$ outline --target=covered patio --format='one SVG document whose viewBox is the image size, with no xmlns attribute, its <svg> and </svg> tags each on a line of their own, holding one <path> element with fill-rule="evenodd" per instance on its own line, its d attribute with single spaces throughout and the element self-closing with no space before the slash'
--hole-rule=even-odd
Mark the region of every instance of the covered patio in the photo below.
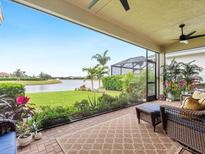
<svg viewBox="0 0 205 154">
<path fill-rule="evenodd" d="M 44 12 L 60 18 L 83 26 L 99 32 L 135 45 L 144 48 L 148 51 L 153 51 L 159 53 L 157 72 L 158 76 L 158 84 L 157 95 L 163 94 L 163 84 L 164 80 L 162 74 L 164 70 L 160 67 L 166 63 L 165 57 L 166 53 L 174 52 L 178 52 L 182 50 L 198 48 L 205 46 L 205 37 L 202 37 L 189 40 L 185 40 L 187 44 L 183 40 L 178 40 L 182 32 L 178 25 L 185 24 L 184 31 L 184 35 L 196 30 L 196 35 L 201 35 L 205 33 L 205 1 L 201 0 L 174 0 L 170 1 L 162 0 L 151 1 L 133 0 L 128 0 L 129 4 L 129 8 L 126 12 L 122 6 L 119 0 L 99 0 L 92 8 L 88 9 L 90 0 L 60 0 L 56 1 L 46 0 L 13 0 L 13 1 Z M 67 125 L 51 129 L 43 132 L 44 136 L 42 140 L 33 142 L 30 146 L 19 150 L 19 153 L 61 153 L 65 152 L 70 154 L 85 153 L 118 153 L 122 153 L 126 154 L 133 153 L 176 153 L 181 147 L 170 139 L 161 132 L 160 124 L 157 128 L 157 133 L 153 133 L 150 125 L 143 122 L 140 126 L 137 123 L 134 107 L 126 109 Z M 169 105 L 174 105 L 179 107 L 179 103 L 169 103 Z M 139 141 L 135 144 L 135 138 Z M 110 135 L 115 138 L 109 139 Z"/>
<path fill-rule="evenodd" d="M 180 1 L 176 0 L 169 1 L 159 0 L 150 2 L 146 1 L 142 1 L 128 0 L 129 9 L 125 10 L 122 5 L 120 0 L 97 0 L 95 4 L 90 8 L 88 8 L 91 0 L 75 1 L 77 0 L 67 0 L 51 1 L 47 0 L 43 1 L 39 0 L 13 0 L 13 1 L 60 18 L 99 32 L 124 41 L 141 47 L 151 51 L 157 52 L 160 54 L 159 59 L 159 65 L 158 71 L 160 84 L 159 93 L 163 93 L 163 78 L 162 76 L 163 70 L 160 66 L 165 65 L 165 54 L 167 53 L 202 47 L 205 45 L 205 37 L 201 37 L 188 40 L 188 44 L 183 44 L 187 41 L 178 41 L 181 34 L 181 30 L 178 25 L 185 24 L 184 30 L 184 34 L 188 34 L 195 31 L 196 35 L 201 35 L 205 33 L 204 25 L 205 11 L 204 7 L 205 3 L 203 0 L 196 1 L 192 0 L 184 0 Z"/>
<path fill-rule="evenodd" d="M 166 154 L 164 153 L 171 154 L 178 153 L 181 149 L 180 145 L 172 140 L 163 133 L 161 124 L 156 127 L 156 132 L 153 132 L 153 129 L 151 125 L 145 122 L 141 121 L 141 124 L 138 124 L 137 121 L 135 107 L 131 107 L 125 109 L 114 112 L 109 113 L 99 116 L 85 120 L 62 126 L 43 131 L 43 137 L 41 140 L 33 142 L 31 145 L 23 148 L 18 148 L 19 154 L 28 154 L 26 153 L 35 154 L 63 154 L 64 152 L 70 154 Z M 172 102 L 171 105 L 179 107 L 179 102 Z M 156 102 L 161 105 L 167 102 Z M 189 154 L 189 152 L 185 151 L 184 154 Z"/>
</svg>

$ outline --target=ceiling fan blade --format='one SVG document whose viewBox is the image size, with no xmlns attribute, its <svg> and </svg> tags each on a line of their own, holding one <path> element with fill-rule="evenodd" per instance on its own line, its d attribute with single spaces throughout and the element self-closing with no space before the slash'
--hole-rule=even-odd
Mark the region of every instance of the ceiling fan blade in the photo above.
<svg viewBox="0 0 205 154">
<path fill-rule="evenodd" d="M 201 34 L 203 35 L 198 35 L 189 37 L 188 40 L 191 39 L 202 37 L 204 37 L 205 35 L 205 34 Z"/>
<path fill-rule="evenodd" d="M 120 0 L 121 3 L 126 11 L 128 11 L 130 9 L 129 4 L 127 0 Z"/>
<path fill-rule="evenodd" d="M 186 35 L 189 37 L 195 33 L 197 32 L 195 31 L 192 32 Z"/>
<path fill-rule="evenodd" d="M 92 0 L 88 5 L 88 7 L 86 8 L 90 9 L 100 0 Z"/>
</svg>

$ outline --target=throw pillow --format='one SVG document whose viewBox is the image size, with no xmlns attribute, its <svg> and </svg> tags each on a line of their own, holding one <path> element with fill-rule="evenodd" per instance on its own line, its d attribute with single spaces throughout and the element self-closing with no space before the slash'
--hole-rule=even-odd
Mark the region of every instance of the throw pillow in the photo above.
<svg viewBox="0 0 205 154">
<path fill-rule="evenodd" d="M 199 100 L 205 97 L 205 92 L 197 91 L 195 91 L 192 96 L 193 99 L 195 99 Z"/>
<path fill-rule="evenodd" d="M 181 108 L 186 109 L 192 110 L 195 111 L 201 110 L 205 110 L 205 105 L 200 104 L 198 101 L 199 100 L 194 99 L 191 97 L 187 97 L 183 102 Z"/>
<path fill-rule="evenodd" d="M 205 97 L 203 98 L 198 101 L 200 104 L 205 105 Z"/>
</svg>

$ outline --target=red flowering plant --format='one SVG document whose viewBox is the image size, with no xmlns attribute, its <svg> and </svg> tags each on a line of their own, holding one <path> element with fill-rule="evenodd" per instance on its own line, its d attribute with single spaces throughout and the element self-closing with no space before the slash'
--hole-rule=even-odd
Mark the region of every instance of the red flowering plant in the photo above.
<svg viewBox="0 0 205 154">
<path fill-rule="evenodd" d="M 0 117 L 1 117 L 18 121 L 23 121 L 23 118 L 26 118 L 32 116 L 34 113 L 34 107 L 32 105 L 28 105 L 30 98 L 25 96 L 20 96 L 16 98 L 16 101 L 10 98 L 6 97 L 6 95 L 2 95 L 4 96 L 0 96 Z"/>
<path fill-rule="evenodd" d="M 27 105 L 30 99 L 29 97 L 25 96 L 20 96 L 16 98 L 17 105 L 19 108 L 21 118 L 28 118 L 28 117 L 33 115 L 34 111 L 33 113 L 34 108 L 30 105 L 31 106 Z"/>
</svg>

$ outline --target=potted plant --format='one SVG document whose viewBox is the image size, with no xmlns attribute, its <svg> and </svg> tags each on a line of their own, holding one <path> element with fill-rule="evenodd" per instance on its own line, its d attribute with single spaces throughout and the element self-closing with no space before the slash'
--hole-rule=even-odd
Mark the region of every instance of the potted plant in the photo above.
<svg viewBox="0 0 205 154">
<path fill-rule="evenodd" d="M 179 96 L 181 92 L 179 88 L 178 82 L 182 75 L 182 67 L 181 69 L 182 64 L 177 62 L 174 58 L 169 65 L 165 65 L 163 66 L 164 72 L 163 76 L 164 74 L 165 86 L 165 93 L 167 98 L 172 101 L 179 99 Z"/>
<path fill-rule="evenodd" d="M 1 114 L 0 115 L 1 116 L 4 118 L 11 119 L 16 121 L 16 126 L 17 130 L 18 140 L 20 146 L 25 146 L 29 144 L 32 140 L 32 136 L 31 129 L 28 124 L 29 119 L 34 113 L 34 108 L 31 106 L 27 104 L 29 102 L 30 98 L 25 96 L 20 96 L 16 98 L 16 102 L 15 100 L 10 98 L 6 98 L 5 96 L 1 96 L 2 100 L 0 103 L 1 108 L 0 109 Z"/>
<path fill-rule="evenodd" d="M 32 136 L 31 130 L 28 124 L 29 123 L 20 122 L 16 125 L 17 127 L 17 133 L 19 134 L 18 139 L 19 146 L 26 146 L 30 144 L 32 140 L 33 134 Z"/>
<path fill-rule="evenodd" d="M 203 80 L 199 75 L 200 72 L 202 72 L 203 68 L 198 66 L 199 65 L 194 64 L 195 61 L 193 61 L 186 63 L 182 63 L 182 78 L 185 82 L 185 93 L 188 93 L 194 86 L 194 85 L 199 83 Z"/>
<path fill-rule="evenodd" d="M 42 138 L 42 133 L 40 132 L 39 131 L 37 127 L 36 122 L 33 122 L 32 125 L 32 132 L 34 133 L 33 136 L 35 140 L 38 140 Z"/>
<path fill-rule="evenodd" d="M 202 79 L 199 75 L 199 74 L 203 69 L 195 64 L 192 63 L 195 61 L 193 61 L 186 63 L 180 62 L 178 63 L 174 58 L 169 65 L 165 65 L 163 66 L 164 70 L 165 87 L 165 93 L 168 99 L 171 100 L 178 100 L 181 93 L 184 94 L 188 94 L 193 87 L 194 84 L 199 83 L 203 80 Z"/>
</svg>

